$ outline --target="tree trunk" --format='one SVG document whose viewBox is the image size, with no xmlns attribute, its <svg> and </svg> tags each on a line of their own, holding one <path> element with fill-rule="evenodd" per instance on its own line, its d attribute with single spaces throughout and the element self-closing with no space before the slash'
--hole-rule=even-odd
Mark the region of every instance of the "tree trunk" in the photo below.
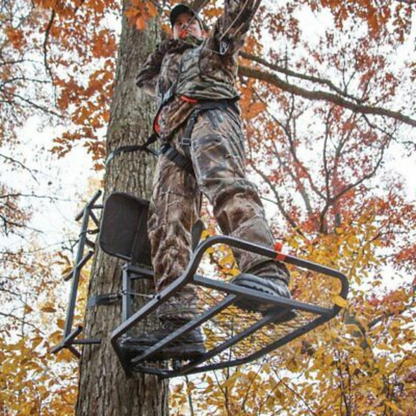
<svg viewBox="0 0 416 416">
<path fill-rule="evenodd" d="M 86 311 L 84 330 L 84 338 L 102 338 L 101 346 L 84 346 L 80 367 L 81 371 L 79 393 L 76 414 L 88 416 L 127 415 L 156 415 L 161 416 L 168 415 L 168 383 L 151 376 L 138 375 L 137 379 L 127 378 L 110 343 L 110 334 L 121 322 L 120 305 L 92 307 Z M 148 30 L 138 32 L 124 17 L 119 48 L 115 85 L 111 107 L 110 120 L 107 137 L 107 147 L 108 153 L 121 146 L 143 143 L 150 134 L 151 119 L 155 109 L 153 101 L 142 93 L 135 85 L 135 77 L 140 66 L 154 47 L 160 32 L 155 22 L 149 24 Z M 108 166 L 104 182 L 105 195 L 118 191 L 126 192 L 149 200 L 155 159 L 141 151 L 116 156 Z M 88 296 L 119 292 L 121 283 L 120 262 L 97 249 L 93 265 L 92 274 Z M 146 293 L 151 289 L 152 283 L 142 281 L 136 289 Z"/>
</svg>

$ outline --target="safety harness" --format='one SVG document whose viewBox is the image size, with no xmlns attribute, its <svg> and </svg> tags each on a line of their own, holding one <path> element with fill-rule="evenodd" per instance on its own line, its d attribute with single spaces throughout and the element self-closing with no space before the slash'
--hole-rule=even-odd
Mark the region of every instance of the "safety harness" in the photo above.
<svg viewBox="0 0 416 416">
<path fill-rule="evenodd" d="M 202 113 L 209 110 L 218 109 L 234 112 L 232 109 L 237 113 L 236 103 L 237 99 L 232 100 L 204 101 L 193 100 L 195 103 L 195 107 L 188 119 L 184 134 L 180 142 L 183 152 L 186 156 L 183 155 L 176 149 L 168 143 L 164 143 L 158 150 L 152 150 L 149 146 L 156 142 L 158 138 L 158 134 L 155 130 L 143 145 L 135 145 L 123 146 L 116 149 L 108 155 L 105 165 L 108 166 L 115 156 L 125 153 L 140 151 L 144 151 L 152 154 L 158 157 L 158 156 L 162 155 L 170 160 L 188 173 L 195 176 L 192 163 L 190 149 L 192 132 L 198 117 Z"/>
</svg>

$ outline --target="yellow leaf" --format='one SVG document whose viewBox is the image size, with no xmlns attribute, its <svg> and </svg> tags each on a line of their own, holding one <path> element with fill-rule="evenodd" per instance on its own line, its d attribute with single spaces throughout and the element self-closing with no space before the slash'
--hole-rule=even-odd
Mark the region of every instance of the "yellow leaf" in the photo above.
<svg viewBox="0 0 416 416">
<path fill-rule="evenodd" d="M 64 329 L 65 325 L 65 320 L 61 319 L 58 319 L 57 324 L 60 329 Z"/>
<path fill-rule="evenodd" d="M 238 269 L 234 268 L 228 271 L 230 272 L 227 272 L 233 276 L 236 276 L 240 274 L 240 270 Z"/>
<path fill-rule="evenodd" d="M 338 295 L 332 298 L 333 303 L 340 307 L 345 308 L 349 305 L 348 304 L 347 300 Z"/>
<path fill-rule="evenodd" d="M 66 267 L 62 272 L 61 275 L 64 276 L 68 274 L 69 272 L 73 270 L 73 267 L 71 266 Z"/>
<path fill-rule="evenodd" d="M 219 260 L 219 265 L 222 266 L 226 265 L 228 263 L 232 263 L 234 261 L 234 257 L 231 255 L 227 255 L 229 256 L 226 256 Z"/>
<path fill-rule="evenodd" d="M 385 403 L 386 405 L 392 409 L 397 412 L 400 412 L 400 410 L 395 404 L 391 402 L 386 400 Z"/>
<path fill-rule="evenodd" d="M 42 308 L 41 307 L 41 311 L 48 313 L 52 313 L 56 312 L 56 309 L 51 306 L 46 306 Z"/>
<path fill-rule="evenodd" d="M 210 231 L 205 229 L 204 231 L 203 229 L 201 236 L 201 240 L 202 240 L 211 236 L 211 235 Z"/>
<path fill-rule="evenodd" d="M 32 341 L 32 347 L 33 349 L 37 347 L 43 340 L 43 337 L 38 336 L 38 337 L 33 338 Z"/>
</svg>

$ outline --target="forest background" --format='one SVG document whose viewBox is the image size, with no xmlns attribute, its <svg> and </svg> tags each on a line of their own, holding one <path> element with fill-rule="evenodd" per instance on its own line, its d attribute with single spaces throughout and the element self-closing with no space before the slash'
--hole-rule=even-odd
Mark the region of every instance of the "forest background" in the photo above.
<svg viewBox="0 0 416 416">
<path fill-rule="evenodd" d="M 416 371 L 414 322 L 415 244 L 414 178 L 415 120 L 415 3 L 411 0 L 358 0 L 264 1 L 255 19 L 240 60 L 239 84 L 246 135 L 249 173 L 262 192 L 276 239 L 283 241 L 287 252 L 342 270 L 352 284 L 349 301 L 338 318 L 256 366 L 181 380 L 171 384 L 170 404 L 171 414 L 410 415 L 416 407 Z M 168 32 L 167 16 L 171 3 L 136 0 L 126 3 L 110 0 L 0 0 L 0 158 L 2 162 L 0 185 L 0 303 L 0 409 L 3 415 L 72 415 L 77 401 L 78 363 L 67 350 L 51 356 L 49 349 L 60 341 L 64 321 L 68 287 L 61 277 L 72 267 L 79 229 L 72 219 L 95 191 L 103 186 L 106 137 L 117 62 L 117 49 L 123 24 L 138 32 L 152 33 L 151 48 L 161 38 L 153 19 Z M 201 11 L 209 26 L 222 12 L 222 2 L 210 1 Z M 81 323 L 89 272 L 84 270 L 78 319 Z M 293 290 L 296 297 L 303 297 L 302 276 L 295 275 Z M 234 269 L 226 253 L 218 271 L 229 275 Z M 207 210 L 203 212 L 211 234 L 216 230 Z M 312 290 L 321 291 L 318 283 Z"/>
</svg>

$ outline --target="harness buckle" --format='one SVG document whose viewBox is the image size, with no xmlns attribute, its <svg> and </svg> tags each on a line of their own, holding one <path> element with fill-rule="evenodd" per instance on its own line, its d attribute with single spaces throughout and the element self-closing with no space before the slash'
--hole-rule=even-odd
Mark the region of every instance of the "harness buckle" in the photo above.
<svg viewBox="0 0 416 416">
<path fill-rule="evenodd" d="M 191 145 L 191 139 L 187 137 L 183 137 L 180 142 L 181 146 L 186 146 L 190 147 Z"/>
<path fill-rule="evenodd" d="M 166 153 L 170 148 L 171 146 L 167 143 L 165 143 L 161 145 L 157 153 L 158 155 L 159 156 Z"/>
</svg>

